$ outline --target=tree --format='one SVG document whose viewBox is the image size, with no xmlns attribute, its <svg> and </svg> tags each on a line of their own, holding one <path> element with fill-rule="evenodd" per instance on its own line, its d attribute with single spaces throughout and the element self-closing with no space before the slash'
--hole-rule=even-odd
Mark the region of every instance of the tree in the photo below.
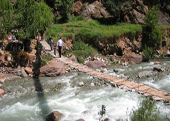
<svg viewBox="0 0 170 121">
<path fill-rule="evenodd" d="M 63 18 L 66 22 L 70 17 L 70 14 L 72 10 L 72 5 L 73 7 L 74 0 L 57 0 L 55 1 L 57 5 L 60 9 L 61 13 L 62 11 Z"/>
<path fill-rule="evenodd" d="M 158 10 L 159 10 L 157 6 L 154 6 L 152 9 L 148 10 L 147 15 L 146 13 L 146 18 L 144 19 L 146 24 L 146 25 L 143 26 L 142 35 L 142 46 L 144 50 L 147 46 L 147 49 L 149 46 L 150 50 L 152 48 L 154 50 L 158 48 L 160 46 L 162 39 L 161 31 L 158 29 L 157 24 L 159 20 L 158 14 Z"/>
<path fill-rule="evenodd" d="M 0 0 L 0 24 L 1 22 L 0 26 L 1 30 L 0 28 L 0 34 L 1 38 L 4 38 L 6 33 L 8 33 L 11 28 L 11 22 L 12 10 L 12 6 L 10 0 Z"/>
<path fill-rule="evenodd" d="M 106 0 L 106 1 L 104 5 L 110 14 L 114 16 L 115 21 L 119 21 L 121 20 L 120 16 L 121 18 L 121 9 L 122 5 L 126 3 L 127 5 L 128 1 L 130 4 L 130 0 Z"/>
<path fill-rule="evenodd" d="M 37 29 L 46 28 L 50 25 L 52 21 L 52 17 L 51 8 L 46 5 L 43 1 L 39 3 L 34 0 L 17 0 L 14 5 L 14 14 L 13 21 L 15 21 L 15 29 L 18 29 L 18 33 L 17 34 L 21 41 L 22 41 L 26 42 L 32 38 L 34 38 L 37 34 Z M 24 45 L 30 46 L 28 44 L 28 43 Z"/>
</svg>

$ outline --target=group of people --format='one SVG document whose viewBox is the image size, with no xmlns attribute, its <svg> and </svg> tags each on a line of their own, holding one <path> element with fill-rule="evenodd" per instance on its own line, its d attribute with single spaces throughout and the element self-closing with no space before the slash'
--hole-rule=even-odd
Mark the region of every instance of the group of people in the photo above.
<svg viewBox="0 0 170 121">
<path fill-rule="evenodd" d="M 55 50 L 54 48 L 54 53 L 56 56 L 56 50 L 58 46 L 59 57 L 61 57 L 61 50 L 63 46 L 63 42 L 61 38 L 61 36 L 57 43 Z M 51 51 L 53 51 L 53 42 L 54 42 L 51 36 L 50 35 L 49 40 L 51 47 Z"/>
<path fill-rule="evenodd" d="M 63 46 L 63 42 L 61 38 L 61 36 L 57 43 L 56 48 L 53 50 L 53 42 L 54 42 L 51 36 L 50 35 L 49 40 L 51 48 L 51 51 L 55 51 L 54 52 L 55 56 L 56 54 L 56 50 L 58 46 L 59 57 L 61 57 L 61 50 Z M 43 40 L 44 36 L 44 32 L 43 27 L 40 32 L 41 36 L 41 40 Z"/>
</svg>

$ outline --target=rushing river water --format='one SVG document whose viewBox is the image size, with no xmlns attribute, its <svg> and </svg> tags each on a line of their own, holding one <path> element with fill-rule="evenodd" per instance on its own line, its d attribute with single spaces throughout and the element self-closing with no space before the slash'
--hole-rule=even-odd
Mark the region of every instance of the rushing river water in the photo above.
<svg viewBox="0 0 170 121">
<path fill-rule="evenodd" d="M 106 113 L 103 118 L 108 118 L 112 121 L 115 121 L 119 119 L 126 120 L 130 120 L 130 116 L 131 112 L 139 107 L 139 103 L 143 97 L 136 92 L 128 92 L 124 90 L 118 88 L 112 87 L 108 84 L 106 84 L 101 80 L 96 79 L 88 75 L 78 72 L 70 72 L 63 76 L 55 77 L 45 77 L 37 79 L 38 78 L 33 79 L 33 78 L 18 79 L 7 81 L 3 85 L 7 93 L 4 97 L 0 99 L 0 121 L 45 121 L 46 116 L 53 111 L 58 111 L 65 116 L 60 121 L 74 121 L 81 118 L 87 121 L 98 121 L 101 117 L 99 114 L 102 108 L 102 104 L 106 106 Z M 165 90 L 170 93 L 170 80 L 169 82 L 170 75 L 166 73 L 158 73 L 155 75 L 143 78 L 136 78 L 139 72 L 145 71 L 152 70 L 155 62 L 144 62 L 138 65 L 126 66 L 120 66 L 112 65 L 105 69 L 105 73 L 118 77 L 132 79 L 130 80 L 134 81 L 147 84 L 159 89 Z M 158 102 L 157 106 L 160 112 L 160 120 L 164 121 L 168 121 L 166 115 L 170 113 L 170 106 L 165 106 L 163 102 Z M 170 64 L 170 61 L 162 61 L 162 66 L 166 66 Z M 117 68 L 116 72 L 112 71 Z"/>
</svg>

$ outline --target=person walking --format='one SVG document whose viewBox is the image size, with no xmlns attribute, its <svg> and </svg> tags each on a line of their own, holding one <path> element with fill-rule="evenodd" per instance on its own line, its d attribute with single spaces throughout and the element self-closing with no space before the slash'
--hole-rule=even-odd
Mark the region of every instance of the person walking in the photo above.
<svg viewBox="0 0 170 121">
<path fill-rule="evenodd" d="M 58 47 L 59 57 L 61 57 L 61 50 L 63 46 L 63 42 L 61 38 L 61 36 L 59 40 L 58 40 L 56 48 Z"/>
<path fill-rule="evenodd" d="M 49 42 L 51 46 L 51 51 L 53 51 L 53 40 L 51 36 L 49 38 Z"/>
</svg>

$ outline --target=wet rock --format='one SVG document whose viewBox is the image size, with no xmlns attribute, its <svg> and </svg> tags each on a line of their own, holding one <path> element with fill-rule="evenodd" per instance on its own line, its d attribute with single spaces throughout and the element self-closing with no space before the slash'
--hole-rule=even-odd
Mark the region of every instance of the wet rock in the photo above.
<svg viewBox="0 0 170 121">
<path fill-rule="evenodd" d="M 95 86 L 94 83 L 91 83 L 90 87 L 91 85 L 92 87 Z"/>
<path fill-rule="evenodd" d="M 75 120 L 78 121 L 85 121 L 85 120 L 81 118 L 82 119 Z"/>
<path fill-rule="evenodd" d="M 95 60 L 93 61 L 89 61 L 86 65 L 91 68 L 95 69 L 103 67 L 101 68 L 107 68 L 106 64 L 103 62 L 99 60 Z"/>
<path fill-rule="evenodd" d="M 116 73 L 120 71 L 117 69 L 113 69 L 113 73 L 114 72 Z"/>
<path fill-rule="evenodd" d="M 84 86 L 84 83 L 83 82 L 79 82 L 79 86 Z"/>
<path fill-rule="evenodd" d="M 2 89 L 0 89 L 0 97 L 3 97 L 5 95 L 5 91 Z"/>
<path fill-rule="evenodd" d="M 63 116 L 64 115 L 59 112 L 59 111 L 55 111 L 53 112 L 46 117 L 46 120 L 49 121 L 60 121 Z"/>
<path fill-rule="evenodd" d="M 157 65 L 153 67 L 154 72 L 155 71 L 156 71 L 160 72 L 165 70 L 160 66 L 162 65 Z"/>
<path fill-rule="evenodd" d="M 104 121 L 112 121 L 108 118 L 105 118 Z"/>
<path fill-rule="evenodd" d="M 154 65 L 161 65 L 161 62 L 157 61 L 158 62 L 154 62 Z"/>
<path fill-rule="evenodd" d="M 151 75 L 156 75 L 157 73 L 158 72 L 148 71 L 142 71 L 144 72 L 139 72 L 138 75 L 139 78 L 153 76 Z"/>
</svg>

